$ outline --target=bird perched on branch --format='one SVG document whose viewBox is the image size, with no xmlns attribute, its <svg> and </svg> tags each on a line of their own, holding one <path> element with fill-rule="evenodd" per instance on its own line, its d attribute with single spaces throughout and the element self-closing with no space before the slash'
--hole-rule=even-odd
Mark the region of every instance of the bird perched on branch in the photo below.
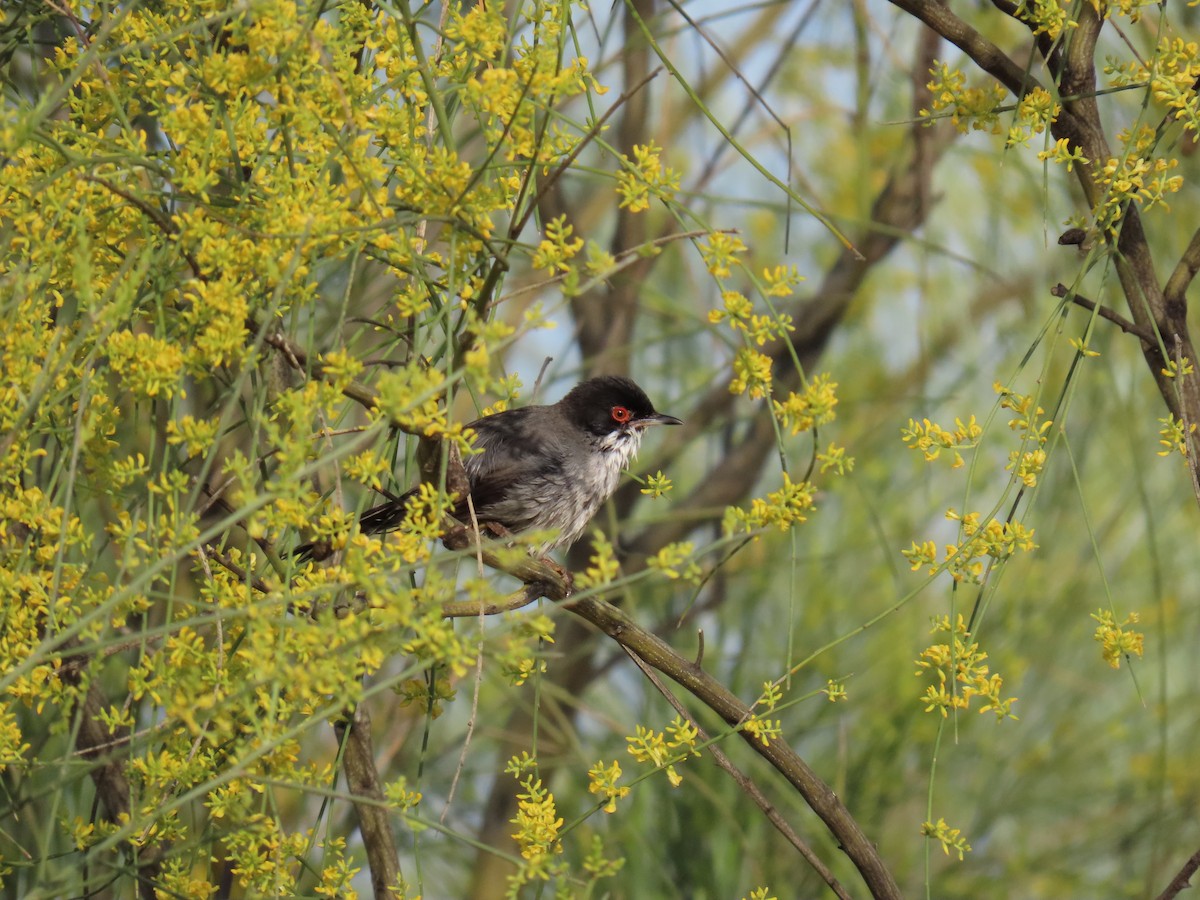
<svg viewBox="0 0 1200 900">
<path fill-rule="evenodd" d="M 474 447 L 480 451 L 463 461 L 475 516 L 480 525 L 497 525 L 511 533 L 546 531 L 553 535 L 540 547 L 541 553 L 576 541 L 597 510 L 615 491 L 621 472 L 636 454 L 647 426 L 683 424 L 677 418 L 657 412 L 643 390 L 630 379 L 619 376 L 598 376 L 580 383 L 555 404 L 506 410 L 472 422 L 469 426 L 475 433 Z M 364 512 L 358 523 L 362 532 L 372 534 L 395 530 L 403 520 L 412 491 Z M 470 509 L 465 498 L 459 499 L 454 512 L 459 521 L 470 521 Z M 319 555 L 315 544 L 304 544 L 294 552 L 303 558 Z"/>
</svg>

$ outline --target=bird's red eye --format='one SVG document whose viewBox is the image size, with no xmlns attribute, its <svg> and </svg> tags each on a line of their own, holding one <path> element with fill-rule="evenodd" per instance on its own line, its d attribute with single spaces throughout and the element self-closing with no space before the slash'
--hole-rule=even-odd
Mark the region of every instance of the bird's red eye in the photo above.
<svg viewBox="0 0 1200 900">
<path fill-rule="evenodd" d="M 619 424 L 624 424 L 630 421 L 632 417 L 632 413 L 628 408 L 621 406 L 614 406 L 611 411 L 611 416 L 613 420 Z"/>
</svg>

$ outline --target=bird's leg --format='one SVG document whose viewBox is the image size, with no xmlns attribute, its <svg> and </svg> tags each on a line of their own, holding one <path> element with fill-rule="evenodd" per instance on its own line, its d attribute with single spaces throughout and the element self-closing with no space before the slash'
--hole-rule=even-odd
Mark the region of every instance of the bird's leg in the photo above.
<svg viewBox="0 0 1200 900">
<path fill-rule="evenodd" d="M 552 572 L 555 578 L 544 586 L 548 591 L 547 595 L 559 599 L 564 599 L 574 593 L 574 585 L 572 573 L 548 557 L 540 556 L 531 548 L 530 557 Z M 476 535 L 470 527 L 464 524 L 456 522 L 444 533 L 443 540 L 447 548 L 461 550 L 466 549 L 473 545 Z M 479 535 L 501 541 L 511 548 L 516 542 L 516 535 L 499 523 L 489 521 L 479 523 Z"/>
<path fill-rule="evenodd" d="M 480 523 L 480 528 L 490 536 L 498 540 L 505 541 L 511 547 L 510 539 L 514 537 L 513 533 L 504 526 L 496 522 L 489 521 Z"/>
<path fill-rule="evenodd" d="M 553 570 L 557 577 L 561 579 L 565 591 L 565 595 L 564 599 L 571 596 L 575 591 L 574 581 L 572 572 L 548 557 L 541 557 L 539 561 L 544 565 Z"/>
<path fill-rule="evenodd" d="M 530 555 L 540 563 L 551 570 L 560 582 L 562 588 L 565 592 L 563 598 L 568 597 L 575 592 L 573 577 L 571 572 L 548 557 L 539 555 L 531 548 Z M 508 546 L 513 546 L 515 542 L 515 535 L 501 524 L 494 522 L 481 523 L 480 528 L 499 540 L 503 540 Z M 555 594 L 559 593 L 559 585 L 550 585 Z"/>
</svg>

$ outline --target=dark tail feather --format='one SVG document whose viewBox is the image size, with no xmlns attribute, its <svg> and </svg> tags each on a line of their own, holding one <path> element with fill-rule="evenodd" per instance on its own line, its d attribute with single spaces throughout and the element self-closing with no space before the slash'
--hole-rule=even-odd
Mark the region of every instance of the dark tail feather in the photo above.
<svg viewBox="0 0 1200 900">
<path fill-rule="evenodd" d="M 358 521 L 359 531 L 368 534 L 377 534 L 394 530 L 401 524 L 407 511 L 407 502 L 417 492 L 413 490 L 363 512 Z M 313 559 L 320 561 L 328 558 L 332 551 L 328 540 L 302 543 L 291 552 L 293 556 L 303 561 Z"/>
<path fill-rule="evenodd" d="M 400 525 L 406 515 L 408 502 L 417 492 L 413 490 L 407 492 L 399 497 L 366 510 L 359 518 L 359 528 L 363 533 L 374 534 L 387 532 L 395 529 Z"/>
</svg>

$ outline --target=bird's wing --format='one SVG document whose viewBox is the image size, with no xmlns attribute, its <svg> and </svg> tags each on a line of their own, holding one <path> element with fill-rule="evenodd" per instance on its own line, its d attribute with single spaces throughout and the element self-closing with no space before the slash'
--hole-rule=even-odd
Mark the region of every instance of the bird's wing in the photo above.
<svg viewBox="0 0 1200 900">
<path fill-rule="evenodd" d="M 562 471 L 563 465 L 559 436 L 546 433 L 545 407 L 526 407 L 479 420 L 470 426 L 476 431 L 475 447 L 479 452 L 466 458 L 465 465 L 471 486 L 471 495 L 476 515 L 481 520 L 495 519 L 515 530 L 522 526 L 520 512 L 532 512 L 517 509 L 518 501 L 513 493 L 522 494 L 520 488 Z"/>
<path fill-rule="evenodd" d="M 481 418 L 467 426 L 476 432 L 475 446 L 480 452 L 466 457 L 464 464 L 471 487 L 471 499 L 477 520 L 499 522 L 514 531 L 526 527 L 538 511 L 521 488 L 551 478 L 559 478 L 564 469 L 564 437 L 554 432 L 554 425 L 545 421 L 546 407 L 526 407 Z M 368 509 L 359 517 L 359 528 L 364 533 L 373 534 L 391 531 L 399 527 L 405 516 L 409 500 L 416 493 L 416 489 Z M 303 559 L 313 556 L 316 545 L 308 542 L 296 548 L 292 553 Z M 454 511 L 456 517 L 464 521 L 469 518 L 469 509 L 464 499 Z"/>
<path fill-rule="evenodd" d="M 497 487 L 510 483 L 520 465 L 512 463 L 522 455 L 522 447 L 531 429 L 529 409 L 519 409 L 488 416 L 467 425 L 476 432 L 475 446 L 485 452 L 467 457 L 464 464 L 472 490 L 472 500 L 477 512 L 498 500 L 503 491 Z M 415 488 L 398 497 L 366 510 L 359 519 L 359 528 L 369 534 L 391 531 L 399 527 L 405 517 L 408 502 L 417 493 Z M 468 508 L 464 498 L 453 511 L 460 520 L 468 515 Z"/>
</svg>

